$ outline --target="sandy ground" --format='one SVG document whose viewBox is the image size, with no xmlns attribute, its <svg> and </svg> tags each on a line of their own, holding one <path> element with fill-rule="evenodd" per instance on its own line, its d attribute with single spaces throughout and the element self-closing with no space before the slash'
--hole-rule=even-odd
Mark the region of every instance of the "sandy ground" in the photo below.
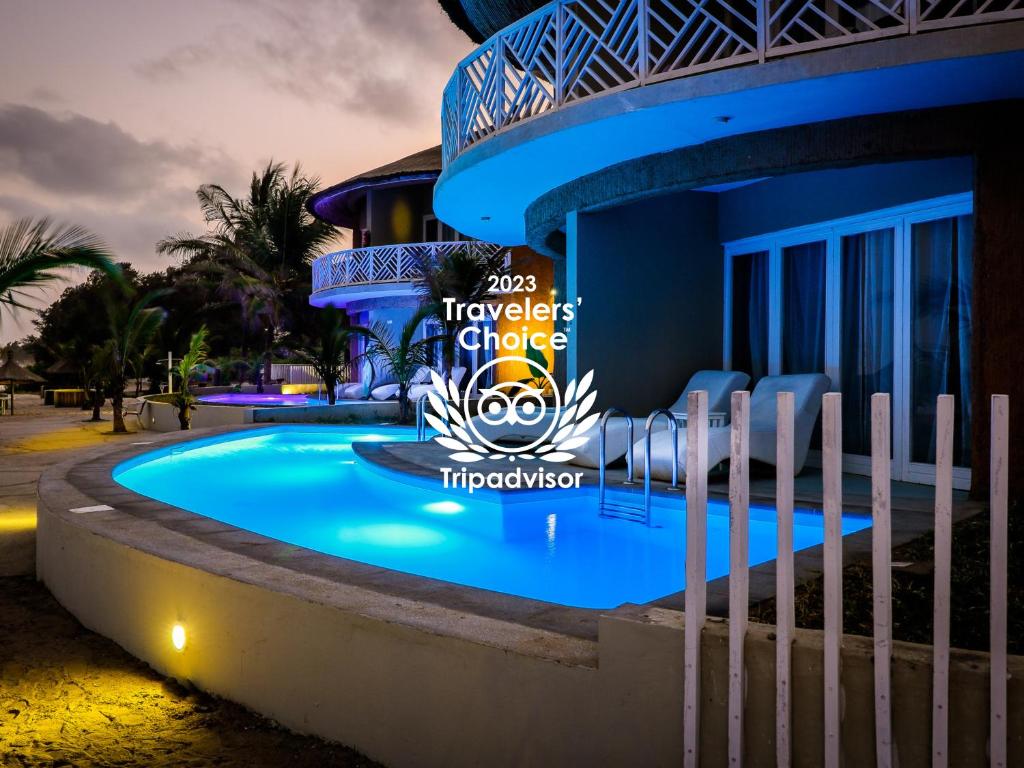
<svg viewBox="0 0 1024 768">
<path fill-rule="evenodd" d="M 295 735 L 237 705 L 194 691 L 163 678 L 110 641 L 85 629 L 34 579 L 35 492 L 38 478 L 44 468 L 73 456 L 75 451 L 107 442 L 139 439 L 111 433 L 110 411 L 104 412 L 105 422 L 88 423 L 89 412 L 40 406 L 36 396 L 18 395 L 14 417 L 0 417 L 0 766 L 164 766 L 315 767 L 376 765 L 353 751 L 312 738 Z M 130 418 L 129 429 L 138 429 Z"/>
</svg>

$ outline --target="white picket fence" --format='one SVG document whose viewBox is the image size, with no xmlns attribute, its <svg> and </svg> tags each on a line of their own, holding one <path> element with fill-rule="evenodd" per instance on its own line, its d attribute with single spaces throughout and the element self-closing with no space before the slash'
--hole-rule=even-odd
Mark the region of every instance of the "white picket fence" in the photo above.
<svg viewBox="0 0 1024 768">
<path fill-rule="evenodd" d="M 312 365 L 304 364 L 283 364 L 273 363 L 271 367 L 271 379 L 276 380 L 281 379 L 290 384 L 316 384 L 320 383 L 320 378 Z"/>
<path fill-rule="evenodd" d="M 684 765 L 695 768 L 700 762 L 701 703 L 700 680 L 702 631 L 707 618 L 706 543 L 708 436 L 707 392 L 699 391 L 688 396 L 686 558 L 684 661 Z M 842 448 L 841 393 L 829 393 L 823 397 L 822 416 L 824 631 L 823 665 L 824 731 L 821 765 L 840 768 L 842 749 L 841 724 L 842 697 L 840 669 L 843 640 L 842 551 Z M 894 766 L 891 659 L 892 639 L 890 395 L 876 393 L 872 398 L 872 527 L 874 711 L 876 764 L 883 768 Z M 731 405 L 731 460 L 729 482 L 730 531 L 728 693 L 728 765 L 744 765 L 745 642 L 748 629 L 749 402 L 749 392 L 734 392 Z M 990 702 L 990 765 L 1000 768 L 1007 766 L 1007 747 L 1008 397 L 996 394 L 991 401 Z M 778 548 L 776 564 L 776 765 L 790 766 L 793 745 L 791 652 L 795 631 L 793 521 L 794 394 L 779 392 L 777 410 L 777 508 Z M 935 505 L 932 766 L 948 766 L 953 437 L 954 433 L 954 397 L 945 395 L 938 397 Z"/>
</svg>

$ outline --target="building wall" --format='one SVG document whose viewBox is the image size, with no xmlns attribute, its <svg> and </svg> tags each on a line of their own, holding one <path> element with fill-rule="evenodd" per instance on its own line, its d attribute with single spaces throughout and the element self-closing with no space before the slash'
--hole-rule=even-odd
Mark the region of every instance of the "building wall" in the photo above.
<svg viewBox="0 0 1024 768">
<path fill-rule="evenodd" d="M 400 186 L 375 188 L 368 191 L 369 226 L 372 237 L 372 245 L 384 245 L 422 242 L 423 217 L 432 213 L 432 195 L 433 185 L 429 183 L 419 183 Z"/>
<path fill-rule="evenodd" d="M 719 237 L 722 242 L 864 213 L 930 198 L 971 191 L 973 182 L 972 160 L 968 156 L 931 160 L 888 163 L 783 175 L 723 192 L 719 195 Z"/>
<path fill-rule="evenodd" d="M 673 403 L 693 373 L 703 368 L 721 368 L 723 264 L 718 236 L 718 202 L 714 193 L 682 192 L 595 213 L 570 214 L 568 223 L 566 273 L 566 299 L 580 302 L 567 356 L 567 376 L 570 380 L 594 369 L 599 408 L 619 406 L 638 416 Z"/>
</svg>

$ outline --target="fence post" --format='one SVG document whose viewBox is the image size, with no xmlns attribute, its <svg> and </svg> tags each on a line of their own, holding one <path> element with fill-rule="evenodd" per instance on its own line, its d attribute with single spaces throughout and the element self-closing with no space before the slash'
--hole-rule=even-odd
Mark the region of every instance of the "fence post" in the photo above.
<svg viewBox="0 0 1024 768">
<path fill-rule="evenodd" d="M 556 108 L 562 106 L 564 99 L 564 43 L 563 20 L 563 7 L 561 2 L 555 4 L 554 12 L 556 55 L 555 89 L 554 98 Z"/>
<path fill-rule="evenodd" d="M 891 473 L 890 396 L 886 393 L 877 393 L 872 396 L 872 548 L 874 651 L 874 678 L 876 765 L 880 768 L 891 768 L 892 764 L 890 657 L 891 653 Z"/>
<path fill-rule="evenodd" d="M 841 754 L 841 651 L 843 630 L 842 589 L 842 394 L 828 393 L 823 396 L 822 424 L 824 543 L 823 560 L 824 582 L 824 768 L 840 768 Z"/>
<path fill-rule="evenodd" d="M 990 508 L 990 708 L 990 763 L 993 768 L 1004 768 L 1007 764 L 1007 640 L 1008 520 L 1009 398 L 1005 395 L 993 395 L 991 399 Z"/>
<path fill-rule="evenodd" d="M 731 395 L 731 438 L 729 491 L 730 509 L 729 624 L 728 756 L 730 768 L 740 768 L 743 763 L 744 742 L 745 666 L 744 648 L 748 621 L 749 583 L 749 392 L 737 391 Z"/>
<path fill-rule="evenodd" d="M 686 463 L 686 545 L 684 609 L 684 767 L 697 768 L 700 754 L 700 704 L 701 642 L 706 613 L 706 552 L 708 447 L 708 393 L 702 390 L 688 393 L 688 405 Z"/>
<path fill-rule="evenodd" d="M 793 509 L 794 442 L 794 392 L 779 392 L 777 396 L 776 465 L 777 549 L 776 570 L 776 766 L 786 768 L 790 765 L 792 752 L 791 725 L 791 650 L 795 629 L 794 596 Z"/>
<path fill-rule="evenodd" d="M 768 35 L 769 15 L 768 0 L 756 0 L 757 4 L 757 45 L 758 59 L 759 63 L 765 63 L 768 41 Z"/>
<path fill-rule="evenodd" d="M 948 764 L 948 694 L 949 672 L 952 512 L 952 480 L 954 421 L 954 396 L 941 394 L 937 399 L 934 562 L 932 738 L 932 768 L 945 768 Z"/>
<path fill-rule="evenodd" d="M 645 84 L 647 79 L 649 70 L 648 47 L 649 42 L 648 17 L 648 4 L 649 0 L 636 0 L 637 5 L 638 41 L 638 80 L 641 85 Z"/>
</svg>

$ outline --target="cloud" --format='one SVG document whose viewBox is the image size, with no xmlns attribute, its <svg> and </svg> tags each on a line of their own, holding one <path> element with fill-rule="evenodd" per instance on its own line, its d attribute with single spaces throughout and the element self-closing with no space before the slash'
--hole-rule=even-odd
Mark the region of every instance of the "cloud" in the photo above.
<svg viewBox="0 0 1024 768">
<path fill-rule="evenodd" d="M 360 110 L 389 121 L 400 122 L 421 118 L 439 109 L 440 93 L 457 60 L 472 46 L 450 22 L 433 0 L 346 0 L 307 0 L 301 4 L 283 0 L 223 0 L 238 13 L 238 23 L 214 28 L 203 41 L 184 45 L 143 62 L 137 70 L 154 83 L 177 81 L 197 72 L 209 72 L 226 67 L 255 76 L 276 92 L 311 103 L 333 105 L 341 111 Z"/>
<path fill-rule="evenodd" d="M 37 86 L 29 91 L 28 98 L 32 101 L 40 103 L 53 104 L 63 103 L 64 99 L 58 92 L 50 88 L 43 86 Z"/>
<path fill-rule="evenodd" d="M 161 141 L 143 142 L 112 122 L 102 122 L 74 113 L 57 115 L 32 106 L 9 104 L 0 107 L 0 176 L 17 177 L 49 192 L 112 199 L 126 199 L 149 193 L 155 188 L 165 189 L 165 178 L 182 170 L 209 169 L 212 164 L 231 165 L 226 158 L 195 147 L 174 146 Z"/>
</svg>

